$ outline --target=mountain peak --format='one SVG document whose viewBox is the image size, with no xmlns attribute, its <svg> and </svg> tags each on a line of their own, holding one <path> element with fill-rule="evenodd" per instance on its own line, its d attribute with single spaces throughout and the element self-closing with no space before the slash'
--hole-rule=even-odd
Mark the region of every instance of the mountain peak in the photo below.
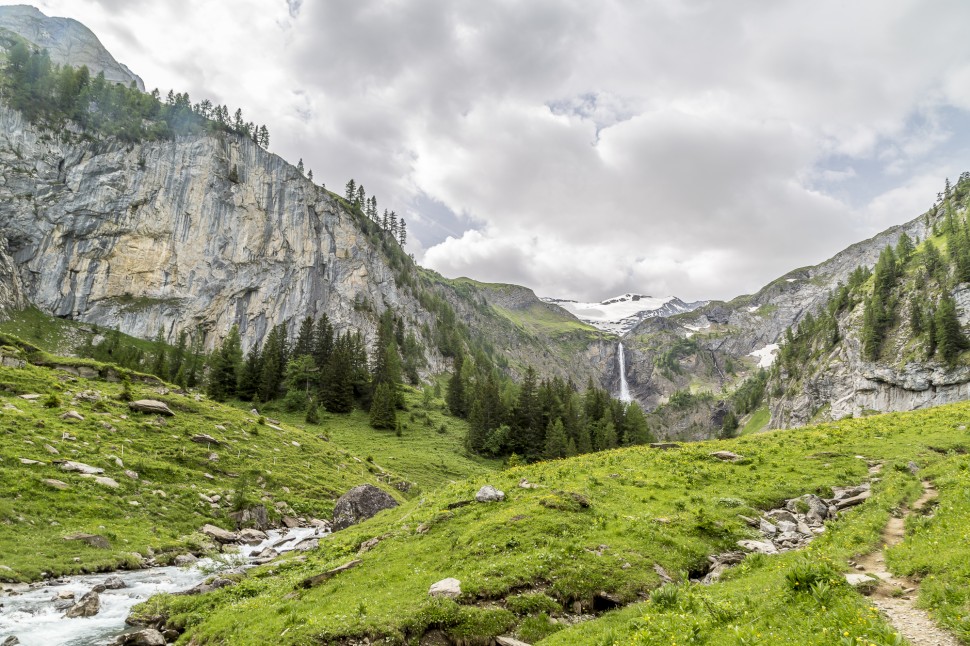
<svg viewBox="0 0 970 646">
<path fill-rule="evenodd" d="M 582 321 L 602 330 L 623 336 L 644 319 L 651 317 L 665 317 L 690 311 L 705 304 L 705 301 L 688 303 L 674 296 L 655 297 L 637 293 L 627 293 L 605 299 L 597 303 L 581 302 L 569 299 L 545 297 L 542 300 L 559 306 L 572 314 Z"/>
</svg>

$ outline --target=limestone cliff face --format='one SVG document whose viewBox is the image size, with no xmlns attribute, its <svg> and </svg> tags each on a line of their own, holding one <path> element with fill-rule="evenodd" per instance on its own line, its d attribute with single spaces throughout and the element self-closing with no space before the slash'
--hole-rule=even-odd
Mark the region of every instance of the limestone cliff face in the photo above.
<svg viewBox="0 0 970 646">
<path fill-rule="evenodd" d="M 4 245 L 0 243 L 0 314 L 6 311 L 21 309 L 27 305 L 23 292 L 18 272 L 13 260 L 8 254 Z"/>
<path fill-rule="evenodd" d="M 55 315 L 92 322 L 143 337 L 152 337 L 161 327 L 170 340 L 182 329 L 206 331 L 209 347 L 237 322 L 247 342 L 259 341 L 272 325 L 327 311 L 337 327 L 373 331 L 374 313 L 392 305 L 414 326 L 428 319 L 398 288 L 386 259 L 362 232 L 358 223 L 332 196 L 303 177 L 290 164 L 243 138 L 205 136 L 128 146 L 113 142 L 66 144 L 29 126 L 16 112 L 0 107 L 0 225 L 18 267 L 26 295 L 36 306 Z M 238 182 L 228 179 L 235 166 Z"/>
<path fill-rule="evenodd" d="M 86 65 L 93 75 L 104 72 L 106 80 L 128 86 L 133 81 L 140 90 L 145 90 L 142 80 L 124 65 L 115 60 L 98 39 L 88 28 L 73 19 L 47 16 L 34 7 L 25 5 L 0 6 L 0 29 L 6 29 L 18 35 L 39 49 L 48 49 L 52 62 L 63 65 L 68 64 L 78 67 Z"/>
</svg>

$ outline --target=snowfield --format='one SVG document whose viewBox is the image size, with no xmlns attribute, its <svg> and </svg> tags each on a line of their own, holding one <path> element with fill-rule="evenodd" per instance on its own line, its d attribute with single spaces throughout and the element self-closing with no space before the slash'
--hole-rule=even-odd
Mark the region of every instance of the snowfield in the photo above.
<svg viewBox="0 0 970 646">
<path fill-rule="evenodd" d="M 645 318 L 656 316 L 664 317 L 690 311 L 704 305 L 706 301 L 687 303 L 674 296 L 657 297 L 628 293 L 596 303 L 582 302 L 566 299 L 544 297 L 543 301 L 558 305 L 572 314 L 578 319 L 599 329 L 622 336 L 633 328 Z"/>
</svg>

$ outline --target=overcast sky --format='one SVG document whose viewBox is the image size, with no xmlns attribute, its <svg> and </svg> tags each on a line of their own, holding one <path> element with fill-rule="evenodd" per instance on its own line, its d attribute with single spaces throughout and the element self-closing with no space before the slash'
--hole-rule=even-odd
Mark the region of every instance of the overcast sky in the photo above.
<svg viewBox="0 0 970 646">
<path fill-rule="evenodd" d="M 351 177 L 409 222 L 409 248 L 421 263 L 448 276 L 528 285 L 541 295 L 597 300 L 628 291 L 693 299 L 730 297 L 752 291 L 790 269 L 823 260 L 853 242 L 916 216 L 930 207 L 945 178 L 970 168 L 970 2 L 944 1 L 627 0 L 232 0 L 41 0 L 35 5 L 49 15 L 73 17 L 91 28 L 114 55 L 144 79 L 147 88 L 173 89 L 243 109 L 247 118 L 269 126 L 272 150 L 294 163 L 301 157 L 318 181 L 339 192 Z"/>
</svg>

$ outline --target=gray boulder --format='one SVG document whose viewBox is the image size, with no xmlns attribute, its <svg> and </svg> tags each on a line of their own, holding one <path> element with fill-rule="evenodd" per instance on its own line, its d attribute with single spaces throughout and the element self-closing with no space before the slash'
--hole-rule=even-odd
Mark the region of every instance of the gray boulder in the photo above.
<svg viewBox="0 0 970 646">
<path fill-rule="evenodd" d="M 433 597 L 442 597 L 454 599 L 461 595 L 460 580 L 453 578 L 447 578 L 432 584 L 429 590 L 429 595 Z"/>
<path fill-rule="evenodd" d="M 263 505 L 259 505 L 250 508 L 230 513 L 229 516 L 233 521 L 237 528 L 247 527 L 251 526 L 261 530 L 267 529 L 269 525 L 267 510 Z"/>
<path fill-rule="evenodd" d="M 65 615 L 68 618 L 88 617 L 93 616 L 100 611 L 100 598 L 98 593 L 92 590 L 87 593 L 78 601 L 68 609 Z"/>
<path fill-rule="evenodd" d="M 156 629 L 148 628 L 120 636 L 114 643 L 117 646 L 163 646 L 167 643 L 163 635 Z"/>
<path fill-rule="evenodd" d="M 478 492 L 475 497 L 478 502 L 499 502 L 504 500 L 505 494 L 491 485 L 484 485 Z"/>
<path fill-rule="evenodd" d="M 145 399 L 133 401 L 129 403 L 129 408 L 134 411 L 142 412 L 167 416 L 174 416 L 174 412 L 163 402 L 156 400 Z"/>
<path fill-rule="evenodd" d="M 110 543 L 104 536 L 82 533 L 75 533 L 64 537 L 64 540 L 71 541 L 80 541 L 99 549 L 110 549 Z"/>
<path fill-rule="evenodd" d="M 382 490 L 370 484 L 365 484 L 355 487 L 339 498 L 334 508 L 333 525 L 333 531 L 338 531 L 372 517 L 380 511 L 398 506 L 397 502 L 388 494 Z"/>
<path fill-rule="evenodd" d="M 205 524 L 202 529 L 202 533 L 212 538 L 218 542 L 224 544 L 234 543 L 239 541 L 239 536 L 235 533 L 231 532 L 210 524 Z"/>
</svg>

